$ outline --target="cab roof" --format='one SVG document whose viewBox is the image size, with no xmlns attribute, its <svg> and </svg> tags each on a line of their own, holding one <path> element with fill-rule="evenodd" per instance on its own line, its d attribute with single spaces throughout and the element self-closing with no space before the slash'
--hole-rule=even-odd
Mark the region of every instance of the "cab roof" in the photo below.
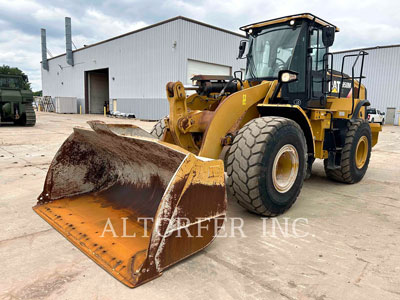
<svg viewBox="0 0 400 300">
<path fill-rule="evenodd" d="M 283 23 L 289 21 L 293 19 L 307 19 L 319 24 L 323 26 L 330 26 L 334 27 L 336 32 L 339 32 L 340 30 L 339 28 L 332 24 L 310 13 L 301 13 L 303 14 L 299 14 L 288 16 L 278 18 L 255 23 L 240 27 L 240 30 L 245 31 L 250 30 L 248 29 L 263 27 L 280 23 Z"/>
</svg>

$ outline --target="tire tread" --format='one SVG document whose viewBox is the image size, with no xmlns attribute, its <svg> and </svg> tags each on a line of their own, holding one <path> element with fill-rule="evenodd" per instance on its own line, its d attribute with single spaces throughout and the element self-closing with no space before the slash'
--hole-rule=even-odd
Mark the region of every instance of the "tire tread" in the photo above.
<svg viewBox="0 0 400 300">
<path fill-rule="evenodd" d="M 255 119 L 246 124 L 238 133 L 234 140 L 228 155 L 226 170 L 228 175 L 227 186 L 231 196 L 235 200 L 242 206 L 248 210 L 257 214 L 261 214 L 265 216 L 272 217 L 280 213 L 272 213 L 269 208 L 264 206 L 259 190 L 258 183 L 260 170 L 266 146 L 273 138 L 275 133 L 281 128 L 285 126 L 292 125 L 296 126 L 302 132 L 300 126 L 292 120 L 280 117 L 269 116 Z M 301 185 L 295 196 L 296 199 L 299 194 L 301 189 Z M 289 209 L 295 201 L 293 201 L 285 210 Z M 244 152 L 248 153 L 251 155 L 244 155 Z M 304 133 L 302 137 L 305 143 Z"/>
<path fill-rule="evenodd" d="M 166 130 L 165 119 L 166 118 L 163 118 L 159 120 L 158 121 L 153 127 L 150 133 L 152 135 L 156 138 L 159 139 L 161 139 L 163 135 L 165 130 Z"/>
</svg>

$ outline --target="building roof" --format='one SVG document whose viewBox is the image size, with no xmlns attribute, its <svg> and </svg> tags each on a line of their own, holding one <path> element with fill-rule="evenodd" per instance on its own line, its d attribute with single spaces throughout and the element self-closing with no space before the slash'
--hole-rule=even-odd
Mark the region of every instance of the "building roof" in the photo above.
<svg viewBox="0 0 400 300">
<path fill-rule="evenodd" d="M 334 54 L 346 53 L 351 52 L 366 50 L 374 50 L 378 49 L 389 48 L 400 47 L 400 44 L 395 44 L 391 45 L 378 46 L 370 47 L 360 48 L 345 50 L 331 52 Z"/>
<path fill-rule="evenodd" d="M 245 36 L 239 33 L 231 31 L 215 26 L 205 23 L 192 19 L 182 16 L 176 16 L 178 17 L 171 18 L 151 25 L 135 30 L 118 36 L 101 41 L 96 43 L 79 48 L 72 51 L 75 52 L 80 51 L 85 49 L 99 45 L 105 43 L 127 36 L 146 30 L 174 21 L 179 20 L 183 20 L 203 26 L 220 31 L 230 34 L 238 36 L 243 38 L 247 38 Z M 66 53 L 64 53 L 47 59 L 50 60 L 55 59 L 55 58 L 66 55 Z"/>
</svg>

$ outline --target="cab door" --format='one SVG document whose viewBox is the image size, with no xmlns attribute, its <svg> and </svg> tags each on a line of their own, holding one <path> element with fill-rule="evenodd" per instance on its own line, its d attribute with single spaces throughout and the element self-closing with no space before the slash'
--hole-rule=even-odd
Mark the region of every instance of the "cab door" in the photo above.
<svg viewBox="0 0 400 300">
<path fill-rule="evenodd" d="M 310 95 L 309 107 L 325 107 L 326 103 L 326 97 L 323 92 L 326 87 L 322 86 L 327 83 L 324 80 L 324 72 L 326 72 L 326 69 L 324 57 L 325 53 L 327 53 L 327 48 L 324 46 L 322 38 L 322 29 L 312 29 L 310 32 L 310 41 L 308 53 L 309 53 L 308 62 L 310 90 Z"/>
</svg>

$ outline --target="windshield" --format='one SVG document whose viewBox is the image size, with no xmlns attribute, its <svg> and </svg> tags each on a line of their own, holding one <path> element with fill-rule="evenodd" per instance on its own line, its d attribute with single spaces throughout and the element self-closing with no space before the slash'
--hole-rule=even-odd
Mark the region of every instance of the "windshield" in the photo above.
<svg viewBox="0 0 400 300">
<path fill-rule="evenodd" d="M 245 79 L 261 78 L 277 78 L 279 70 L 290 69 L 291 62 L 296 44 L 301 30 L 301 26 L 297 26 L 296 28 L 286 25 L 282 25 L 274 28 L 267 28 L 261 31 L 256 35 L 250 36 L 249 43 L 250 41 L 249 51 L 247 55 L 247 65 Z"/>
<path fill-rule="evenodd" d="M 21 78 L 17 77 L 4 77 L 0 76 L 0 88 L 9 88 L 20 89 L 22 86 L 22 82 Z"/>
</svg>

